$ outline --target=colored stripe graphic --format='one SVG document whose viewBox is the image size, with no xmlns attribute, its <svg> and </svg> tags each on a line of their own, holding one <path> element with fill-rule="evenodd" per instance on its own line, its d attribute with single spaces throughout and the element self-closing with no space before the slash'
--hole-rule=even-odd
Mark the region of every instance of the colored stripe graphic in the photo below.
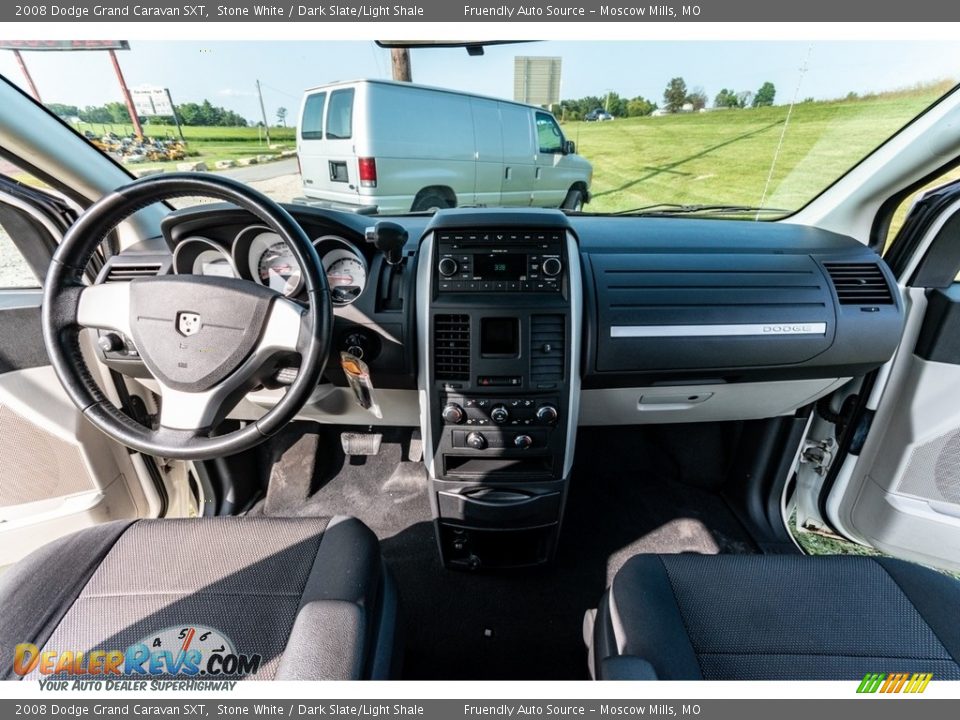
<svg viewBox="0 0 960 720">
<path fill-rule="evenodd" d="M 866 694 L 878 693 L 885 694 L 907 693 L 914 694 L 923 693 L 932 678 L 932 673 L 895 673 L 891 674 L 881 673 L 867 673 L 862 680 L 856 691 L 857 693 Z"/>
</svg>

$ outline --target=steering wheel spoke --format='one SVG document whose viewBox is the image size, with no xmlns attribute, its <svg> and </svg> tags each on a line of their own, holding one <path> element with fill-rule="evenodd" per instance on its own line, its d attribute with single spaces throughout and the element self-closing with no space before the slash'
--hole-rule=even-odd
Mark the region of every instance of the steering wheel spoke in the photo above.
<svg viewBox="0 0 960 720">
<path fill-rule="evenodd" d="M 77 310 L 77 322 L 81 327 L 116 331 L 122 333 L 127 337 L 131 337 L 130 282 L 113 282 L 85 287 L 81 289 Z"/>
</svg>

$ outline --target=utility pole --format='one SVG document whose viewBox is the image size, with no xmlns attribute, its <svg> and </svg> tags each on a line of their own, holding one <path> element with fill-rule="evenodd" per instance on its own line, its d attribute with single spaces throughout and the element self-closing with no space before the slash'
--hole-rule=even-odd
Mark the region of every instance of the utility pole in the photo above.
<svg viewBox="0 0 960 720">
<path fill-rule="evenodd" d="M 14 48 L 13 53 L 22 72 L 26 79 L 32 95 L 38 103 L 42 102 L 37 88 L 31 76 L 24 60 L 19 50 L 15 49 Z"/>
<path fill-rule="evenodd" d="M 143 132 L 136 109 L 133 103 L 131 95 L 127 86 L 114 51 L 113 49 L 109 49 L 108 53 L 120 85 L 123 94 L 127 109 L 133 125 L 136 137 L 141 140 L 143 139 Z"/>
<path fill-rule="evenodd" d="M 392 76 L 395 81 L 412 82 L 412 75 L 409 51 L 407 48 L 391 48 L 391 54 Z"/>
<path fill-rule="evenodd" d="M 269 125 L 268 123 L 263 100 L 260 81 L 256 79 L 256 85 L 262 116 L 267 145 L 270 145 Z"/>
</svg>

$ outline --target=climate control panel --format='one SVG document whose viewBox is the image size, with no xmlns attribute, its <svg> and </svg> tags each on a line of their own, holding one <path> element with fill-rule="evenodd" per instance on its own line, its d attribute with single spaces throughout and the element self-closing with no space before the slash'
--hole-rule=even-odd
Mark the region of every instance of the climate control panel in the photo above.
<svg viewBox="0 0 960 720">
<path fill-rule="evenodd" d="M 559 401 L 554 397 L 475 397 L 448 395 L 444 400 L 441 414 L 445 425 L 479 426 L 520 428 L 525 427 L 552 427 L 560 420 Z"/>
</svg>

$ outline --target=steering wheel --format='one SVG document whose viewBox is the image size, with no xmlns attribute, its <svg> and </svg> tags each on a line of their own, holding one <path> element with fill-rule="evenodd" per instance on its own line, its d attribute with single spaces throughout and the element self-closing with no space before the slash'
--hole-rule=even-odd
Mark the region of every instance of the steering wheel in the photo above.
<svg viewBox="0 0 960 720">
<path fill-rule="evenodd" d="M 285 209 L 264 195 L 230 178 L 198 173 L 173 173 L 144 177 L 111 193 L 92 205 L 69 230 L 52 259 L 44 287 L 42 319 L 44 343 L 55 372 L 73 402 L 90 422 L 116 441 L 143 453 L 177 459 L 206 459 L 230 455 L 251 448 L 277 432 L 300 411 L 320 381 L 331 346 L 332 302 L 321 262 L 309 237 Z M 300 266 L 308 302 L 307 308 L 268 288 L 239 278 L 168 275 L 95 285 L 84 285 L 83 272 L 101 241 L 125 219 L 153 203 L 182 196 L 204 196 L 226 200 L 252 213 L 286 242 Z M 130 339 L 160 390 L 159 424 L 154 428 L 142 425 L 119 410 L 100 390 L 81 352 L 79 337 L 83 328 L 112 330 Z M 274 374 L 280 361 L 300 355 L 298 374 L 277 404 L 258 420 L 227 434 L 211 436 L 211 431 L 246 393 Z"/>
</svg>

